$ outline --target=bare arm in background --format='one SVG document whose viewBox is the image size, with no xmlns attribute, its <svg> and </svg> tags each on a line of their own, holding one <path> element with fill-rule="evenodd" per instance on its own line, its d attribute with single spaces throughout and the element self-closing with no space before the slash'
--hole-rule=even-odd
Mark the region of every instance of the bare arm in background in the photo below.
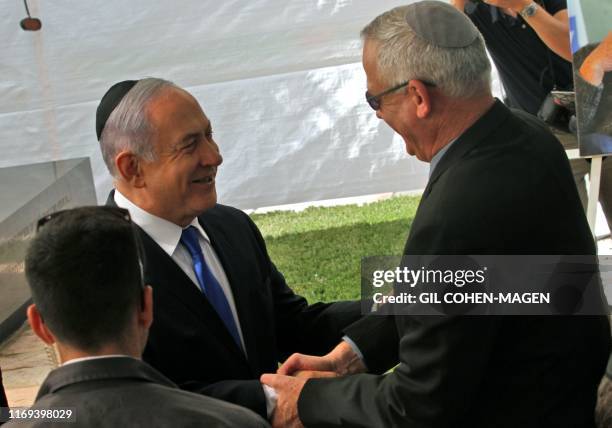
<svg viewBox="0 0 612 428">
<path fill-rule="evenodd" d="M 604 73 L 612 71 L 612 31 L 610 31 L 606 37 L 593 51 L 585 60 L 580 68 L 580 74 L 583 78 L 594 86 L 602 85 Z"/>
<path fill-rule="evenodd" d="M 572 55 L 570 47 L 569 22 L 567 9 L 563 9 L 551 16 L 543 7 L 538 5 L 538 9 L 532 17 L 525 18 L 525 20 L 534 30 L 549 49 L 568 61 L 572 62 Z M 521 10 L 532 2 L 532 0 L 484 0 L 485 3 L 500 8 L 507 14 L 516 17 Z M 467 0 L 451 0 L 451 4 L 463 12 Z"/>
</svg>

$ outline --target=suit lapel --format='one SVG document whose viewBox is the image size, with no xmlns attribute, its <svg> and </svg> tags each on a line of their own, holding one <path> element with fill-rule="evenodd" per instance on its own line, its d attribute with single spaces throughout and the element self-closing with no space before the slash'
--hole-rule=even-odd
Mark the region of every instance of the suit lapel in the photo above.
<svg viewBox="0 0 612 428">
<path fill-rule="evenodd" d="M 139 228 L 148 257 L 145 263 L 145 281 L 155 286 L 156 279 L 164 278 L 163 282 L 168 284 L 165 291 L 170 293 L 194 314 L 202 320 L 207 330 L 219 340 L 231 352 L 244 359 L 244 354 L 238 347 L 225 325 L 213 307 L 183 271 L 153 240 L 146 232 Z"/>
<path fill-rule="evenodd" d="M 213 223 L 204 215 L 198 218 L 200 224 L 205 230 L 216 253 L 223 267 L 232 291 L 239 321 L 248 358 L 251 368 L 255 374 L 259 373 L 258 365 L 255 356 L 258 355 L 255 339 L 257 333 L 254 331 L 255 321 L 252 317 L 252 306 L 250 302 L 249 291 L 249 287 L 245 286 L 248 282 L 248 279 L 242 277 L 240 268 L 235 264 L 239 258 L 235 254 L 233 247 L 218 227 L 214 227 Z"/>
<path fill-rule="evenodd" d="M 404 249 L 406 255 L 411 246 L 411 239 L 419 228 L 428 198 L 440 177 L 468 153 L 484 141 L 488 135 L 500 126 L 504 121 L 508 119 L 510 112 L 500 101 L 496 99 L 492 107 L 456 140 L 443 156 L 433 172 L 424 191 L 411 227 L 408 236 Z"/>
<path fill-rule="evenodd" d="M 462 158 L 468 152 L 479 144 L 494 130 L 500 126 L 502 122 L 508 118 L 509 111 L 499 100 L 495 100 L 495 102 L 491 108 L 467 130 L 458 138 L 443 156 L 433 172 L 423 193 L 422 199 L 425 199 L 430 193 L 437 180 L 441 177 L 441 175 Z"/>
<path fill-rule="evenodd" d="M 155 287 L 163 287 L 165 293 L 170 293 L 192 313 L 202 321 L 207 331 L 231 352 L 246 362 L 244 354 L 239 348 L 216 311 L 191 280 L 168 254 L 139 226 L 135 225 L 142 242 L 144 250 L 143 261 L 145 276 L 145 283 L 153 285 L 155 297 Z M 115 206 L 113 189 L 107 201 L 107 205 Z M 243 336 L 247 333 L 243 330 Z"/>
</svg>

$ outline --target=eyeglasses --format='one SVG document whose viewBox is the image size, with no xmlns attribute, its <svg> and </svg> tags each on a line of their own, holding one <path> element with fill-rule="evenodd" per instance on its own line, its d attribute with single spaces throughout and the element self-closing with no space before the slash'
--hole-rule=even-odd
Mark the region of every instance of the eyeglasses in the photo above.
<svg viewBox="0 0 612 428">
<path fill-rule="evenodd" d="M 387 89 L 380 93 L 375 95 L 371 95 L 368 90 L 365 93 L 366 101 L 372 109 L 376 111 L 380 110 L 381 106 L 381 98 L 386 95 L 403 87 L 409 84 L 410 80 L 414 79 L 410 79 L 388 89 Z M 426 81 L 420 80 L 425 85 L 431 87 L 435 87 L 435 84 Z"/>
<path fill-rule="evenodd" d="M 111 214 L 118 218 L 122 219 L 129 223 L 132 223 L 130 215 L 128 210 L 123 208 L 111 206 L 98 206 L 94 207 L 88 207 L 95 210 L 103 211 Z M 64 210 L 60 210 L 42 217 L 37 221 L 37 225 L 36 230 L 37 232 L 45 225 L 52 220 L 60 217 L 65 214 L 74 210 L 75 209 L 66 209 Z"/>
</svg>

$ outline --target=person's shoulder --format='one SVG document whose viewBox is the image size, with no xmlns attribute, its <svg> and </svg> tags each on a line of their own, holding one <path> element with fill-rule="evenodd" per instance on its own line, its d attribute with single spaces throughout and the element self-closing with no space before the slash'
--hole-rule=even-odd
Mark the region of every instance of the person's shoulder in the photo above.
<svg viewBox="0 0 612 428">
<path fill-rule="evenodd" d="M 248 215 L 243 211 L 237 208 L 230 206 L 217 203 L 217 204 L 204 212 L 200 217 L 206 220 L 213 221 L 226 221 L 230 220 L 243 221 L 249 219 Z"/>
<path fill-rule="evenodd" d="M 502 119 L 496 127 L 481 140 L 466 156 L 467 160 L 472 161 L 463 164 L 470 165 L 474 162 L 485 161 L 491 166 L 491 162 L 498 164 L 508 163 L 512 164 L 521 158 L 532 159 L 539 152 L 553 152 L 559 154 L 563 153 L 562 147 L 558 140 L 551 131 L 549 126 L 533 115 L 518 109 L 506 108 Z"/>
<path fill-rule="evenodd" d="M 57 392 L 43 397 L 34 404 L 31 409 L 71 408 L 75 413 L 81 426 L 93 426 L 106 427 L 117 426 L 122 421 L 142 425 L 171 426 L 212 426 L 226 428 L 237 426 L 251 428 L 268 426 L 264 420 L 248 409 L 209 397 L 161 384 L 155 381 L 145 382 L 127 382 L 118 380 L 115 384 L 102 390 L 78 391 Z M 49 425 L 32 421 L 27 424 L 8 424 L 9 427 L 13 426 L 37 428 Z M 100 415 L 111 409 L 118 409 L 121 406 L 121 410 L 109 413 L 104 419 Z M 86 404 L 89 400 L 97 402 L 95 407 Z"/>
<path fill-rule="evenodd" d="M 156 394 L 160 400 L 168 403 L 166 418 L 176 418 L 175 422 L 179 425 L 187 421 L 198 421 L 207 425 L 222 427 L 231 427 L 235 426 L 246 427 L 264 427 L 269 425 L 258 415 L 246 408 L 214 398 L 179 389 L 173 388 L 158 384 L 149 384 L 147 394 L 152 399 Z"/>
<path fill-rule="evenodd" d="M 529 187 L 535 176 L 544 173 L 552 168 L 557 168 L 566 156 L 560 143 L 545 124 L 537 118 L 530 114 L 519 110 L 510 109 L 507 117 L 502 124 L 465 154 L 462 159 L 454 164 L 446 181 L 454 188 L 464 188 L 477 189 L 480 194 L 492 191 L 492 196 L 502 188 L 510 190 Z"/>
<path fill-rule="evenodd" d="M 75 410 L 73 403 L 65 402 L 63 396 L 60 394 L 50 394 L 39 399 L 28 409 L 31 410 L 46 411 L 56 409 L 56 410 L 63 409 L 72 412 L 69 414 L 61 411 L 62 417 L 69 417 Z M 14 418 L 4 424 L 0 424 L 4 428 L 18 427 L 21 428 L 41 428 L 49 426 L 49 421 L 44 419 L 38 419 L 34 418 L 24 419 Z M 66 420 L 68 424 L 75 419 L 70 418 Z M 59 417 L 60 412 L 56 412 Z"/>
<path fill-rule="evenodd" d="M 217 204 L 202 214 L 198 218 L 202 224 L 208 226 L 216 231 L 224 234 L 228 236 L 245 236 L 252 235 L 257 229 L 257 227 L 249 216 L 243 211 L 237 208 L 221 204 Z"/>
<path fill-rule="evenodd" d="M 520 109 L 516 108 L 510 108 L 511 116 L 514 120 L 517 120 L 525 124 L 525 129 L 529 129 L 533 132 L 538 132 L 546 134 L 552 134 L 546 124 L 532 114 Z"/>
<path fill-rule="evenodd" d="M 555 136 L 548 125 L 534 115 L 518 109 L 511 109 L 512 117 L 511 124 L 517 131 L 520 136 L 525 138 L 529 148 L 536 151 L 539 150 L 550 151 L 559 153 L 563 153 L 562 146 L 559 141 Z"/>
</svg>

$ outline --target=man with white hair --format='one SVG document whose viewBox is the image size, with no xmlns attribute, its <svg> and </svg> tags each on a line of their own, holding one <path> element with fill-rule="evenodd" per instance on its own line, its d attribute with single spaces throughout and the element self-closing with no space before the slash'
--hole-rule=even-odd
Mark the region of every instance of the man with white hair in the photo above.
<svg viewBox="0 0 612 428">
<path fill-rule="evenodd" d="M 363 29 L 363 65 L 367 78 L 367 101 L 377 114 L 403 138 L 408 153 L 431 165 L 430 176 L 405 246 L 405 255 L 494 254 L 595 254 L 595 246 L 572 179 L 568 161 L 560 144 L 538 120 L 526 113 L 512 111 L 490 95 L 490 68 L 482 36 L 466 16 L 444 2 L 424 1 L 386 11 Z M 592 427 L 597 385 L 604 371 L 610 344 L 610 330 L 605 316 L 581 317 L 370 315 L 345 329 L 345 340 L 324 358 L 293 354 L 275 374 L 262 375 L 262 382 L 271 386 L 279 393 L 273 424 L 278 427 L 312 426 L 391 427 Z"/>
</svg>

